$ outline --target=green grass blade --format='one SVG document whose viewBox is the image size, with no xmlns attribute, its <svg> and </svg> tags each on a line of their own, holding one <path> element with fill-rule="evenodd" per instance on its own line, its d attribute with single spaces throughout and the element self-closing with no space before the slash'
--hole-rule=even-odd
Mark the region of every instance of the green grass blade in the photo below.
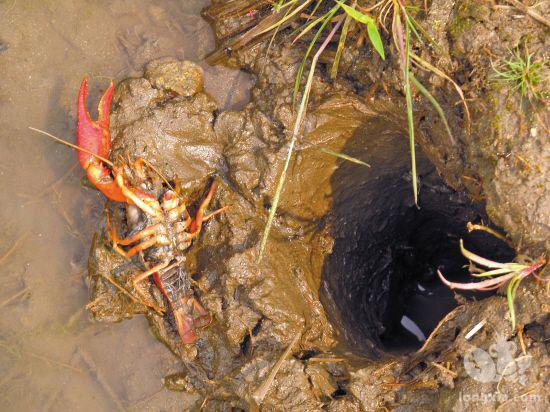
<svg viewBox="0 0 550 412">
<path fill-rule="evenodd" d="M 326 16 L 325 19 L 317 31 L 314 37 L 310 43 L 308 48 L 303 58 L 298 70 L 295 81 L 293 93 L 293 104 L 295 103 L 298 93 L 305 66 L 308 58 L 316 42 L 320 35 L 323 31 L 326 26 L 340 7 L 339 5 L 335 5 L 329 12 Z"/>
<path fill-rule="evenodd" d="M 428 99 L 434 108 L 437 112 L 444 125 L 447 132 L 452 142 L 456 143 L 449 126 L 444 112 L 441 107 L 437 101 L 421 83 L 421 82 L 417 80 L 415 76 L 411 72 L 410 77 L 416 88 Z"/>
<path fill-rule="evenodd" d="M 280 197 L 293 151 L 296 141 L 296 136 L 292 136 L 291 140 L 286 158 L 284 164 L 283 169 L 279 178 L 276 189 L 272 204 L 270 209 L 267 221 L 261 240 L 259 253 L 257 261 L 259 262 L 262 258 L 273 221 L 278 205 Z"/>
<path fill-rule="evenodd" d="M 288 7 L 292 5 L 298 1 L 299 0 L 290 0 L 287 2 L 284 1 L 284 0 L 280 0 L 274 5 L 273 10 L 276 12 L 278 12 L 282 10 L 283 8 Z"/>
<path fill-rule="evenodd" d="M 279 178 L 269 213 L 267 221 L 262 237 L 258 258 L 258 263 L 262 258 L 267 242 L 268 237 L 278 205 L 286 177 L 286 175 L 292 156 L 297 137 L 308 100 L 310 90 L 314 71 L 316 66 L 316 62 L 312 62 L 302 98 L 297 114 L 292 137 L 290 143 L 287 155 L 284 162 L 283 169 Z"/>
<path fill-rule="evenodd" d="M 355 20 L 366 25 L 370 22 L 374 23 L 375 22 L 373 18 L 367 15 L 362 13 L 354 8 L 347 5 L 342 2 L 337 0 L 336 2 L 343 8 L 345 12 L 349 15 Z"/>
<path fill-rule="evenodd" d="M 464 247 L 464 243 L 461 238 L 459 243 L 461 252 L 466 258 L 478 264 L 492 269 L 507 268 L 508 264 L 493 261 L 475 254 L 469 251 Z"/>
<path fill-rule="evenodd" d="M 442 56 L 444 53 L 443 48 L 439 45 L 437 43 L 430 35 L 422 26 L 419 22 L 417 22 L 411 15 L 407 15 L 411 23 L 411 27 L 413 27 L 423 35 L 428 41 L 437 53 L 441 54 Z"/>
<path fill-rule="evenodd" d="M 352 20 L 351 16 L 348 15 L 347 14 L 342 28 L 336 53 L 331 70 L 331 79 L 336 79 L 340 60 L 345 44 L 350 25 Z"/>
<path fill-rule="evenodd" d="M 314 20 L 310 23 L 303 29 L 300 32 L 293 40 L 292 43 L 294 43 L 310 31 L 318 24 L 322 21 L 324 21 L 331 11 L 328 11 L 328 12 L 323 15 L 322 15 Z"/>
<path fill-rule="evenodd" d="M 502 275 L 514 272 L 514 270 L 507 268 L 503 268 L 499 269 L 496 269 L 485 272 L 479 273 L 472 273 L 472 276 L 477 277 L 484 277 Z"/>
<path fill-rule="evenodd" d="M 380 34 L 378 30 L 375 22 L 369 22 L 367 25 L 367 30 L 369 37 L 370 40 L 375 49 L 381 57 L 383 61 L 384 59 L 385 61 L 385 56 L 383 44 Z"/>
<path fill-rule="evenodd" d="M 384 51 L 383 44 L 380 34 L 377 28 L 376 21 L 371 17 L 367 15 L 362 13 L 354 8 L 347 5 L 337 0 L 336 2 L 343 8 L 345 12 L 355 20 L 367 26 L 367 32 L 370 40 L 373 46 L 384 61 L 385 59 L 385 55 Z"/>
<path fill-rule="evenodd" d="M 409 76 L 410 78 L 410 34 L 409 25 L 405 23 L 405 61 L 403 66 L 407 112 L 407 119 L 409 134 L 410 151 L 412 172 L 413 194 L 415 204 L 418 206 L 418 187 L 416 165 L 415 144 L 414 127 L 413 110 L 411 88 Z"/>
<path fill-rule="evenodd" d="M 324 0 L 317 0 L 317 2 L 313 9 L 311 13 L 311 16 L 314 16 L 322 3 L 323 3 Z"/>
<path fill-rule="evenodd" d="M 407 21 L 407 23 L 415 36 L 416 36 L 417 40 L 422 44 L 424 44 L 424 43 L 414 24 L 413 23 L 413 19 L 407 14 L 405 14 L 405 17 Z"/>
<path fill-rule="evenodd" d="M 295 29 L 291 32 L 290 37 L 294 37 L 295 36 L 306 26 L 308 21 L 312 21 L 319 7 L 323 2 L 325 0 L 317 0 L 317 1 L 314 7 L 306 21 L 303 25 Z M 295 39 L 294 38 L 293 43 L 297 40 Z"/>
<path fill-rule="evenodd" d="M 514 301 L 515 299 L 515 295 L 521 281 L 521 278 L 515 277 L 509 282 L 507 289 L 507 299 L 512 327 L 513 330 L 515 330 L 516 321 Z"/>
<path fill-rule="evenodd" d="M 513 278 L 509 283 L 507 287 L 507 301 L 512 325 L 512 329 L 516 330 L 515 329 L 515 311 L 514 304 L 512 296 L 512 291 L 514 280 Z"/>
<path fill-rule="evenodd" d="M 439 77 L 448 81 L 452 84 L 460 98 L 464 108 L 467 119 L 467 129 L 470 130 L 471 121 L 471 117 L 468 105 L 463 92 L 459 85 L 447 75 L 436 67 L 432 65 L 409 50 L 411 56 L 419 65 L 432 72 Z"/>
<path fill-rule="evenodd" d="M 365 166 L 370 168 L 371 166 L 369 164 L 358 159 L 344 154 L 342 153 L 333 151 L 329 149 L 323 148 L 322 147 L 321 151 L 327 154 L 355 163 L 360 165 Z"/>
<path fill-rule="evenodd" d="M 280 19 L 280 20 L 255 34 L 256 37 L 268 32 L 280 26 L 288 20 L 295 16 L 298 13 L 310 4 L 311 0 L 310 1 L 306 1 L 300 5 L 296 7 L 289 13 L 285 13 L 284 17 Z M 279 12 L 283 8 L 290 4 L 295 3 L 293 0 L 292 2 L 284 5 L 279 9 Z"/>
<path fill-rule="evenodd" d="M 271 38 L 267 48 L 266 55 L 269 55 L 269 53 L 273 44 L 274 41 L 279 31 L 282 26 L 282 24 L 276 27 Z M 282 18 L 284 20 L 292 10 L 291 8 L 288 8 Z"/>
<path fill-rule="evenodd" d="M 321 46 L 313 58 L 308 76 L 294 125 L 292 136 L 290 143 L 289 148 L 277 186 L 264 231 L 262 237 L 257 262 L 261 261 L 267 242 L 268 237 L 278 205 L 288 169 L 298 135 L 306 110 L 314 74 L 317 62 L 320 55 L 324 50 L 344 20 L 342 18 L 334 27 Z"/>
</svg>

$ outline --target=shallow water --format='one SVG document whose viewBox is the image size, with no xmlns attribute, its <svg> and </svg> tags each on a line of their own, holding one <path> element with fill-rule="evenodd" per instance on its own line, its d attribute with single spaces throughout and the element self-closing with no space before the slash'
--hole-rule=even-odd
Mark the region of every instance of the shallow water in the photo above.
<svg viewBox="0 0 550 412">
<path fill-rule="evenodd" d="M 90 103 L 95 103 L 111 77 L 117 80 L 140 74 L 144 64 L 157 57 L 171 56 L 200 62 L 215 45 L 209 25 L 198 15 L 208 0 L 169 1 L 121 0 L 91 2 L 80 0 L 9 0 L 0 2 L 0 175 L 2 236 L 0 240 L 0 263 L 3 269 L 0 298 L 0 410 L 183 410 L 195 400 L 192 396 L 167 391 L 162 385 L 162 376 L 180 369 L 177 359 L 149 333 L 145 319 L 140 317 L 115 325 L 91 323 L 85 308 L 88 298 L 85 280 L 87 257 L 93 234 L 103 222 L 102 211 L 104 200 L 99 193 L 81 186 L 82 173 L 73 151 L 29 130 L 30 125 L 74 142 L 77 90 L 84 73 L 90 76 Z M 242 72 L 203 65 L 205 72 L 205 86 L 223 108 L 236 108 L 246 102 L 250 79 Z"/>
</svg>

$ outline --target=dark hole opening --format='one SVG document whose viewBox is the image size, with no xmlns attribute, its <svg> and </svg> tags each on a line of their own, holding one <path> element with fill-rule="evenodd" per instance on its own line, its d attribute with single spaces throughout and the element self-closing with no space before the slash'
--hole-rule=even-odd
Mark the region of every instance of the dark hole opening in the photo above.
<svg viewBox="0 0 550 412">
<path fill-rule="evenodd" d="M 420 184 L 419 209 L 413 204 L 409 149 L 405 129 L 383 116 L 369 118 L 347 143 L 343 152 L 371 164 L 372 168 L 364 168 L 351 162 L 341 161 L 332 177 L 333 201 L 331 229 L 334 240 L 333 252 L 325 260 L 322 277 L 321 294 L 324 305 L 341 335 L 341 341 L 346 350 L 376 359 L 386 353 L 407 353 L 418 349 L 443 317 L 457 305 L 453 292 L 439 281 L 436 270 L 440 269 L 450 280 L 463 282 L 472 280 L 464 266 L 469 262 L 460 253 L 459 240 L 464 239 L 466 247 L 473 252 L 495 260 L 510 261 L 514 256 L 513 251 L 503 242 L 483 232 L 467 233 L 466 222 L 487 222 L 483 204 L 471 201 L 466 195 L 446 186 L 431 163 L 417 146 L 417 165 Z M 477 299 L 485 297 L 485 293 L 476 295 Z"/>
</svg>

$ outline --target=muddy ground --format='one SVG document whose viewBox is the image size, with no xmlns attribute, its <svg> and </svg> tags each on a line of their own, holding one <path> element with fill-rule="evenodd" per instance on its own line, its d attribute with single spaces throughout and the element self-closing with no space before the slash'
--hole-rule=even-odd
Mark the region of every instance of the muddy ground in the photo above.
<svg viewBox="0 0 550 412">
<path fill-rule="evenodd" d="M 220 111 L 215 101 L 203 91 L 200 69 L 190 63 L 169 59 L 151 62 L 142 75 L 118 83 L 112 108 L 113 159 L 145 157 L 169 180 L 179 179 L 190 204 L 196 203 L 213 177 L 221 183 L 211 208 L 232 207 L 209 222 L 187 256 L 186 270 L 194 280 L 194 294 L 214 318 L 194 346 L 181 344 L 169 315 L 160 316 L 116 289 L 107 276 L 130 288 L 129 277 L 136 269 L 113 251 L 104 231 L 98 236 L 90 254 L 91 313 L 98 320 L 117 321 L 142 313 L 146 315 L 155 334 L 181 359 L 182 372 L 165 378 L 168 388 L 201 395 L 195 407 L 207 410 L 376 410 L 547 410 L 549 301 L 545 286 L 530 279 L 522 284 L 515 299 L 518 322 L 523 328 L 522 339 L 511 327 L 505 295 L 455 296 L 439 284 L 435 273 L 439 267 L 453 279 L 464 280 L 464 260 L 458 250 L 459 238 L 478 254 L 507 262 L 519 254 L 537 258 L 550 250 L 550 208 L 548 118 L 545 103 L 520 102 L 518 94 L 492 80 L 492 63 L 523 42 L 540 57 L 548 48 L 548 28 L 511 8 L 493 7 L 492 3 L 433 1 L 423 21 L 441 48 L 423 56 L 446 71 L 464 90 L 472 116 L 470 122 L 452 86 L 424 72 L 416 73 L 444 107 L 454 138 L 449 138 L 436 112 L 420 95 L 415 98 L 419 153 L 420 207 L 413 205 L 406 122 L 398 64 L 392 57 L 383 63 L 369 48 L 345 51 L 339 79 L 331 83 L 323 66 L 316 75 L 308 113 L 263 260 L 257 263 L 259 242 L 293 126 L 292 86 L 301 56 L 299 48 L 284 47 L 291 35 L 283 31 L 268 51 L 267 40 L 231 53 L 229 62 L 256 75 L 250 102 L 240 111 Z M 467 368 L 471 349 L 482 348 L 496 360 L 497 378 L 481 384 Z M 466 222 L 493 223 L 507 234 L 511 246 L 484 233 L 467 234 Z M 214 29 L 222 48 L 228 34 L 243 21 L 222 19 L 214 7 L 205 13 L 214 19 Z M 425 336 L 420 340 L 400 326 L 404 315 L 415 321 Z M 369 163 L 369 168 L 330 156 L 321 148 L 342 152 Z M 288 346 L 290 351 L 264 393 L 262 386 Z M 485 326 L 468 341 L 465 336 L 482 320 Z M 421 284 L 429 295 L 417 292 Z"/>
<path fill-rule="evenodd" d="M 88 293 L 85 276 L 92 237 L 105 218 L 103 211 L 105 200 L 101 193 L 83 188 L 81 182 L 83 175 L 74 152 L 27 128 L 32 126 L 74 142 L 76 122 L 76 95 L 83 76 L 87 74 L 90 80 L 90 103 L 94 104 L 99 93 L 112 78 L 117 82 L 129 76 L 141 75 L 144 64 L 163 55 L 203 62 L 205 87 L 224 109 L 241 107 L 248 99 L 249 75 L 220 66 L 210 67 L 202 60 L 215 46 L 213 33 L 199 12 L 209 4 L 208 0 L 120 0 L 93 2 L 82 0 L 50 0 L 38 1 L 2 0 L 0 4 L 0 186 L 2 194 L 0 202 L 2 283 L 0 287 L 0 410 L 34 411 L 71 410 L 182 410 L 197 399 L 188 400 L 180 393 L 168 391 L 161 382 L 164 375 L 181 369 L 177 359 L 150 335 L 147 320 L 141 315 L 121 324 L 91 323 L 87 309 Z M 127 349 L 122 352 L 111 350 L 120 345 Z"/>
</svg>

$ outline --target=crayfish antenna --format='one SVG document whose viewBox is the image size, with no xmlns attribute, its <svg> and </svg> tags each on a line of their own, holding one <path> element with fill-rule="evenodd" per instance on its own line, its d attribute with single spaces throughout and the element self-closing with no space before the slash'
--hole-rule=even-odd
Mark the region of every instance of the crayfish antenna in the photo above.
<svg viewBox="0 0 550 412">
<path fill-rule="evenodd" d="M 75 150 L 83 152 L 95 157 L 113 168 L 113 163 L 109 160 L 84 148 L 71 143 L 58 137 L 43 130 L 39 129 L 29 126 L 29 129 L 44 135 L 54 140 L 58 143 L 69 147 Z"/>
</svg>

